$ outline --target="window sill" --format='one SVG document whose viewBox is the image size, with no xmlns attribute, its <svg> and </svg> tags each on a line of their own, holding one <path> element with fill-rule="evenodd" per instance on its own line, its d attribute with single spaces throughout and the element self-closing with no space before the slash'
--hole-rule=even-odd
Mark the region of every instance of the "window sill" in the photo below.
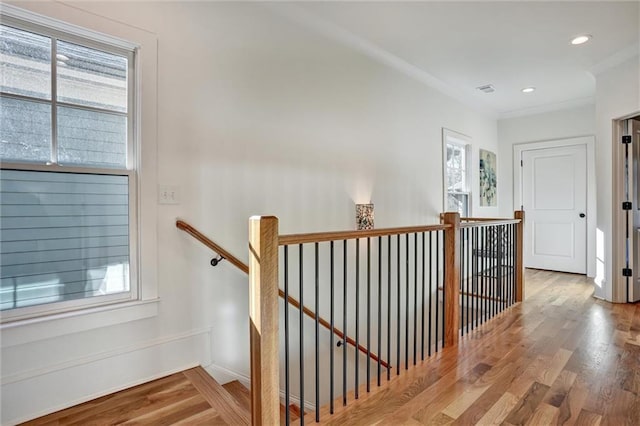
<svg viewBox="0 0 640 426">
<path fill-rule="evenodd" d="M 94 329 L 152 317 L 157 315 L 159 298 L 150 300 L 135 301 L 91 308 L 25 320 L 21 320 L 0 325 L 1 341 L 1 347 L 7 347 L 20 345 L 36 341 Z"/>
</svg>

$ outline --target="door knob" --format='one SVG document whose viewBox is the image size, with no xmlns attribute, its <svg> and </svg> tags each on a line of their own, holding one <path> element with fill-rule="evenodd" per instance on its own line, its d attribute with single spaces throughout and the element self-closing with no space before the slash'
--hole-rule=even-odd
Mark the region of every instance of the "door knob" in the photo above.
<svg viewBox="0 0 640 426">
<path fill-rule="evenodd" d="M 586 214 L 584 213 L 580 213 L 579 216 L 581 218 L 585 218 L 586 216 Z"/>
</svg>

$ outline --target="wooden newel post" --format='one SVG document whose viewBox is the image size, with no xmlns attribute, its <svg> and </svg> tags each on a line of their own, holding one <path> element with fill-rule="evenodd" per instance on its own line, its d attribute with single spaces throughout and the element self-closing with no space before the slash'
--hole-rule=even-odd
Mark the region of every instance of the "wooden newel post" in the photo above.
<svg viewBox="0 0 640 426">
<path fill-rule="evenodd" d="M 460 283 L 460 215 L 456 212 L 448 212 L 443 214 L 442 223 L 452 225 L 452 227 L 445 230 L 445 247 L 444 260 L 445 264 L 444 301 L 444 313 L 445 329 L 444 342 L 445 346 L 452 346 L 458 343 L 460 323 L 459 309 Z"/>
<path fill-rule="evenodd" d="M 516 227 L 516 263 L 515 267 L 516 277 L 516 302 L 523 302 L 524 276 L 523 252 L 524 238 L 524 231 L 525 211 L 519 210 L 514 212 L 514 218 L 520 220 Z"/>
<path fill-rule="evenodd" d="M 249 222 L 249 271 L 250 329 L 252 425 L 272 425 L 279 424 L 279 400 L 278 309 L 278 218 L 270 216 L 253 216 Z"/>
</svg>

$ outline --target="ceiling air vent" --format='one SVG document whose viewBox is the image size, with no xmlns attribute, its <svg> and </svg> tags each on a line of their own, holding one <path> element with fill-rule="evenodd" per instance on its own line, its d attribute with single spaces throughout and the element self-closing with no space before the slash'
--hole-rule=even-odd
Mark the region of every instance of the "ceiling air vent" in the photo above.
<svg viewBox="0 0 640 426">
<path fill-rule="evenodd" d="M 491 93 L 495 92 L 495 89 L 493 85 L 489 84 L 487 85 L 485 85 L 477 87 L 477 89 L 485 93 Z"/>
</svg>

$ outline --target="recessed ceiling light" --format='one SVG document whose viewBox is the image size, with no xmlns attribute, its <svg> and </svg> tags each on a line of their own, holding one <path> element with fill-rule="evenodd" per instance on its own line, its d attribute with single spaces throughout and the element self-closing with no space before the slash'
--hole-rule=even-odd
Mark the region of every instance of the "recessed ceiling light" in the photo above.
<svg viewBox="0 0 640 426">
<path fill-rule="evenodd" d="M 520 90 L 524 93 L 530 93 L 535 91 L 537 89 L 534 87 L 527 87 Z"/>
<path fill-rule="evenodd" d="M 583 35 L 577 36 L 571 40 L 571 44 L 574 45 L 580 45 L 585 43 L 589 41 L 592 37 L 593 36 L 586 34 L 588 35 Z"/>
</svg>

